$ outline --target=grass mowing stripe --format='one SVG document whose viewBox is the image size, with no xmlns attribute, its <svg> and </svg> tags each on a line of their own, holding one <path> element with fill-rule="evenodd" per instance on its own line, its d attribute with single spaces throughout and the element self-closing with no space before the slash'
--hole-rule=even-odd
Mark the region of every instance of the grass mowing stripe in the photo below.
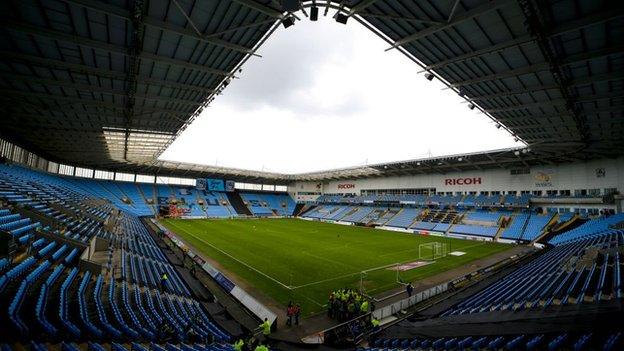
<svg viewBox="0 0 624 351">
<path fill-rule="evenodd" d="M 282 283 L 278 280 L 242 261 L 231 255 L 223 250 L 218 248 L 206 241 L 198 237 L 194 234 L 189 232 L 185 229 L 178 226 L 172 223 L 173 226 L 179 228 L 188 234 L 196 238 L 200 241 L 208 245 L 214 249 L 229 257 L 234 260 L 252 270 L 264 276 L 277 283 L 283 287 L 287 289 L 291 289 L 291 287 Z"/>
<path fill-rule="evenodd" d="M 260 291 L 284 306 L 291 300 L 301 303 L 304 316 L 319 312 L 329 293 L 335 289 L 344 287 L 359 288 L 361 284 L 368 293 L 382 293 L 386 290 L 399 287 L 396 270 L 378 268 L 420 260 L 416 251 L 420 244 L 432 242 L 447 243 L 451 249 L 467 252 L 462 256 L 447 256 L 439 259 L 433 264 L 398 273 L 402 281 L 416 281 L 461 266 L 469 265 L 473 261 L 507 249 L 511 246 L 498 243 L 470 241 L 444 237 L 416 235 L 351 226 L 344 226 L 327 223 L 287 219 L 174 220 L 162 220 L 164 225 L 184 239 L 198 252 L 215 261 L 226 270 L 236 276 L 248 286 Z M 361 277 L 361 272 L 367 270 L 367 274 Z"/>
</svg>

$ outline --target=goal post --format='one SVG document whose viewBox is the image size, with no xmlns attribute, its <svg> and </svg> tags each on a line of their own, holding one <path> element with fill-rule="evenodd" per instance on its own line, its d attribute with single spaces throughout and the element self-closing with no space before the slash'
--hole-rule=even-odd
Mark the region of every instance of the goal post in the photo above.
<svg viewBox="0 0 624 351">
<path fill-rule="evenodd" d="M 443 257 L 447 256 L 448 252 L 448 247 L 446 243 L 440 242 L 430 242 L 428 243 L 420 244 L 418 248 L 419 255 L 419 259 L 435 260 Z"/>
</svg>

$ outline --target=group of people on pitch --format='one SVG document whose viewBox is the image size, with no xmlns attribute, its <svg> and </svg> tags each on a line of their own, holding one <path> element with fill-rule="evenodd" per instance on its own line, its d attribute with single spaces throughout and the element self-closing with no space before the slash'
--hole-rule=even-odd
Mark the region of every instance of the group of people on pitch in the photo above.
<svg viewBox="0 0 624 351">
<path fill-rule="evenodd" d="M 346 288 L 345 288 L 334 291 L 330 295 L 328 301 L 328 316 L 333 319 L 336 319 L 341 322 L 352 319 L 360 315 L 365 314 L 374 309 L 374 305 L 370 302 L 361 294 L 355 290 Z"/>
</svg>

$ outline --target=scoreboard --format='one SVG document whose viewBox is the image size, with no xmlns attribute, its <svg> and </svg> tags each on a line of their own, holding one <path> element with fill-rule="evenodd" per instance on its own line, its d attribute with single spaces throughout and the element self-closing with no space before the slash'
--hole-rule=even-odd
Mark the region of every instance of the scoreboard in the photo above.
<svg viewBox="0 0 624 351">
<path fill-rule="evenodd" d="M 196 188 L 199 190 L 215 191 L 222 192 L 226 191 L 231 192 L 229 191 L 234 191 L 234 186 L 235 182 L 230 180 L 217 179 L 205 178 L 197 178 L 196 181 Z"/>
<path fill-rule="evenodd" d="M 225 191 L 225 189 L 224 180 L 220 179 L 206 179 L 207 185 L 207 190 L 212 191 Z"/>
</svg>

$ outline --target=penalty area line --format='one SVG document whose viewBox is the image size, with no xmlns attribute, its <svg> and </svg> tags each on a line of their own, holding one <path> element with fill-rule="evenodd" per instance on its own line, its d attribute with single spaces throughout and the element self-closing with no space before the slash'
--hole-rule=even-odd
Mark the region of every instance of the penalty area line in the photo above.
<svg viewBox="0 0 624 351">
<path fill-rule="evenodd" d="M 401 263 L 393 263 L 387 265 L 376 267 L 371 268 L 355 272 L 350 273 L 335 277 L 325 279 L 305 284 L 291 287 L 293 290 L 306 287 L 324 283 L 331 281 L 340 279 L 359 274 L 366 273 L 373 271 L 387 268 L 395 266 Z"/>
</svg>

